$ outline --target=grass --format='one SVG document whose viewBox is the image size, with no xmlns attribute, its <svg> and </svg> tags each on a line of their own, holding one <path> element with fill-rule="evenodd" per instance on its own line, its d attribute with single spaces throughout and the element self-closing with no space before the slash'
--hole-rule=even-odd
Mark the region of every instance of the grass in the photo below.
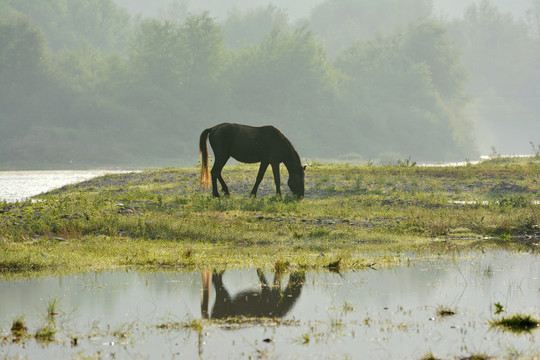
<svg viewBox="0 0 540 360">
<path fill-rule="evenodd" d="M 460 358 L 458 359 L 460 360 L 488 360 L 492 359 L 492 357 L 485 354 L 473 354 L 468 356 Z M 430 352 L 422 357 L 421 360 L 440 360 L 440 359 L 436 357 Z"/>
<path fill-rule="evenodd" d="M 498 320 L 490 321 L 490 324 L 493 326 L 499 327 L 505 330 L 516 333 L 526 333 L 538 328 L 540 325 L 540 320 L 534 318 L 530 315 L 516 314 L 511 316 L 502 318 Z"/>
<path fill-rule="evenodd" d="M 264 179 L 256 199 L 248 197 L 257 172 L 257 166 L 239 165 L 226 167 L 224 175 L 232 193 L 230 197 L 215 199 L 198 186 L 198 168 L 173 168 L 104 176 L 54 191 L 31 201 L 0 205 L 0 276 L 32 276 L 37 273 L 87 271 L 119 268 L 172 267 L 201 269 L 211 267 L 300 267 L 310 269 L 335 268 L 339 270 L 362 269 L 374 263 L 384 267 L 404 261 L 404 253 L 416 253 L 427 257 L 464 250 L 498 248 L 517 250 L 533 250 L 540 234 L 540 207 L 532 202 L 538 200 L 540 158 L 516 159 L 497 158 L 475 165 L 452 167 L 315 165 L 307 168 L 306 197 L 299 202 L 287 195 L 276 197 L 271 176 Z"/>
<path fill-rule="evenodd" d="M 27 336 L 27 332 L 28 330 L 26 325 L 24 321 L 24 316 L 20 316 L 13 320 L 11 328 L 11 334 L 15 342 Z"/>
<path fill-rule="evenodd" d="M 440 306 L 437 307 L 436 314 L 441 317 L 445 317 L 452 316 L 456 314 L 456 310 L 455 310 L 450 307 L 440 305 Z"/>
</svg>

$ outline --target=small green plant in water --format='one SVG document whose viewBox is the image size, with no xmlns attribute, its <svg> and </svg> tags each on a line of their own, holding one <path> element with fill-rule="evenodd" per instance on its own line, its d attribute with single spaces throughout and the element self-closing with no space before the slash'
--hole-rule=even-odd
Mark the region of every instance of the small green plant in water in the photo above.
<svg viewBox="0 0 540 360">
<path fill-rule="evenodd" d="M 500 313 L 504 312 L 504 306 L 499 303 L 501 302 L 498 302 L 493 304 L 495 308 L 494 314 L 497 315 L 502 314 Z"/>
<path fill-rule="evenodd" d="M 53 318 L 57 315 L 58 315 L 57 308 L 57 299 L 55 298 L 51 300 L 50 300 L 47 307 L 47 314 L 48 318 L 52 319 Z"/>
<path fill-rule="evenodd" d="M 11 329 L 11 333 L 14 338 L 15 339 L 19 339 L 23 337 L 27 334 L 27 330 L 28 330 L 24 322 L 24 315 L 18 317 L 13 321 Z"/>
<path fill-rule="evenodd" d="M 349 303 L 346 300 L 342 305 L 342 309 L 343 313 L 347 313 L 352 312 L 354 311 L 354 307 Z"/>
<path fill-rule="evenodd" d="M 432 353 L 431 352 L 427 354 L 422 357 L 421 360 L 438 360 L 440 359 L 436 357 L 432 354 L 434 353 Z"/>
<path fill-rule="evenodd" d="M 302 335 L 300 341 L 299 341 L 300 343 L 305 345 L 309 344 L 311 339 L 310 340 L 310 335 L 307 333 L 306 333 Z"/>
<path fill-rule="evenodd" d="M 202 320 L 198 319 L 193 319 L 191 320 L 185 321 L 182 325 L 184 328 L 193 330 L 194 331 L 200 334 L 204 328 L 204 325 Z"/>
<path fill-rule="evenodd" d="M 437 315 L 443 317 L 452 316 L 456 314 L 456 311 L 453 309 L 452 308 L 440 305 L 439 307 L 438 305 L 437 312 L 436 310 Z"/>
<path fill-rule="evenodd" d="M 54 325 L 50 322 L 46 322 L 48 323 L 44 326 L 38 329 L 35 334 L 35 337 L 38 342 L 47 343 L 55 341 L 54 337 L 57 332 L 57 330 Z"/>
<path fill-rule="evenodd" d="M 517 333 L 529 332 L 539 327 L 540 325 L 540 320 L 534 318 L 530 315 L 516 314 L 510 317 L 504 317 L 499 320 L 488 322 L 493 326 L 497 326 L 509 331 Z"/>
</svg>

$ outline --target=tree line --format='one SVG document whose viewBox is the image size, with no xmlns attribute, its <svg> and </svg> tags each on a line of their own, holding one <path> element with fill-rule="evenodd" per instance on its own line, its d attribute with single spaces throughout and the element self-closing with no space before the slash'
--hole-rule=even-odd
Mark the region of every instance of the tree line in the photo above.
<svg viewBox="0 0 540 360">
<path fill-rule="evenodd" d="M 111 0 L 54 0 L 43 2 L 28 0 L 0 0 L 0 167 L 77 164 L 81 166 L 126 165 L 160 166 L 165 165 L 193 165 L 197 160 L 197 138 L 204 128 L 226 121 L 255 125 L 274 124 L 289 137 L 303 157 L 352 161 L 376 160 L 386 162 L 409 157 L 422 161 L 448 161 L 476 157 L 476 150 L 470 106 L 471 77 L 467 67 L 480 59 L 461 55 L 460 41 L 474 41 L 467 32 L 473 21 L 469 19 L 448 23 L 431 16 L 431 3 L 423 0 L 339 1 L 328 0 L 313 11 L 310 19 L 291 24 L 284 11 L 272 6 L 232 12 L 226 20 L 218 21 L 208 13 L 189 14 L 180 2 L 174 2 L 162 18 L 146 19 L 131 16 Z M 532 62 L 519 65 L 533 69 L 520 84 L 537 91 L 538 68 Z M 353 14 L 372 20 L 378 16 L 384 20 L 378 32 Z M 476 88 L 493 80 L 486 69 L 485 79 L 473 77 Z M 339 20 L 336 15 L 350 8 L 351 19 Z M 538 44 L 538 38 L 527 31 L 524 41 Z M 489 85 L 493 92 L 508 85 L 502 78 L 501 83 Z M 340 31 L 348 36 L 348 41 L 338 41 Z M 533 114 L 539 103 L 534 101 L 529 104 Z M 489 41 L 478 34 L 479 42 Z"/>
</svg>

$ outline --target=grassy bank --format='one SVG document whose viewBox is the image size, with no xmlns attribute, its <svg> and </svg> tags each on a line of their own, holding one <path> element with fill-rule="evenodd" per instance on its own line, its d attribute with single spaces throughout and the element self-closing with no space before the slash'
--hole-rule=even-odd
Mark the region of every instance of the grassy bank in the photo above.
<svg viewBox="0 0 540 360">
<path fill-rule="evenodd" d="M 306 198 L 298 202 L 287 196 L 276 198 L 270 174 L 263 180 L 256 200 L 248 196 L 256 176 L 257 166 L 236 165 L 224 168 L 224 177 L 231 190 L 231 197 L 215 199 L 198 186 L 198 168 L 172 168 L 127 174 L 109 175 L 66 187 L 38 197 L 39 201 L 0 205 L 0 269 L 5 276 L 28 271 L 80 271 L 126 267 L 192 267 L 197 269 L 215 267 L 270 267 L 288 264 L 295 267 L 321 268 L 339 260 L 342 269 L 356 269 L 370 266 L 400 263 L 413 254 L 434 256 L 472 249 L 499 248 L 536 251 L 539 241 L 540 201 L 540 158 L 523 159 L 495 159 L 475 165 L 459 167 L 357 166 L 314 164 L 308 168 L 306 178 Z"/>
</svg>

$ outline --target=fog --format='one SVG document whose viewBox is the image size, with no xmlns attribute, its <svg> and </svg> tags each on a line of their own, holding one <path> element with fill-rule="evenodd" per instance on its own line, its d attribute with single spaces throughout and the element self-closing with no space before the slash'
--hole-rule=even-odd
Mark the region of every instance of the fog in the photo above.
<svg viewBox="0 0 540 360">
<path fill-rule="evenodd" d="M 285 10 L 292 21 L 308 18 L 312 9 L 325 1 L 323 0 L 298 0 L 294 1 L 282 0 L 273 1 L 261 0 L 228 1 L 226 0 L 200 0 L 196 1 L 176 2 L 179 3 L 184 3 L 189 11 L 199 12 L 202 11 L 210 11 L 213 16 L 220 19 L 225 19 L 230 13 L 232 9 L 238 9 L 244 11 L 251 8 L 260 7 L 264 7 L 270 4 Z M 151 1 L 143 0 L 114 0 L 117 4 L 127 9 L 131 15 L 135 16 L 140 15 L 144 17 L 159 17 L 173 1 L 169 0 L 155 0 Z M 433 0 L 433 9 L 434 13 L 453 18 L 462 16 L 466 8 L 472 4 L 479 3 L 479 1 L 469 0 Z M 525 16 L 527 10 L 531 8 L 532 1 L 528 0 L 491 0 L 490 2 L 502 11 L 510 13 L 517 18 Z"/>
<path fill-rule="evenodd" d="M 198 137 L 203 129 L 226 121 L 255 125 L 274 124 L 286 134 L 304 159 L 361 163 L 390 163 L 409 158 L 418 162 L 470 161 L 489 154 L 536 154 L 540 141 L 540 0 L 452 0 L 298 0 L 294 1 L 153 0 L 52 1 L 0 0 L 0 168 L 196 165 L 198 158 Z"/>
</svg>

